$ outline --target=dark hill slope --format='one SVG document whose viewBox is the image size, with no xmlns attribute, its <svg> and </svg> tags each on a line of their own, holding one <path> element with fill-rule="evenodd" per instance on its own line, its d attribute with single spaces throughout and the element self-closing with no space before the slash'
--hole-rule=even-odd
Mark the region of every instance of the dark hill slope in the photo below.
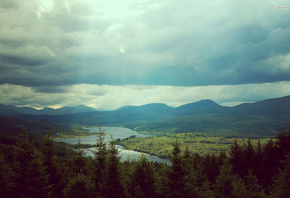
<svg viewBox="0 0 290 198">
<path fill-rule="evenodd" d="M 18 107 L 10 105 L 6 105 L 0 104 L 0 116 L 22 115 L 64 115 L 76 113 L 91 112 L 96 111 L 96 109 L 82 105 L 76 106 L 68 106 L 61 108 L 58 109 L 46 108 L 39 110 L 29 107 Z"/>
<path fill-rule="evenodd" d="M 170 107 L 165 104 L 161 103 L 150 103 L 152 104 L 148 104 L 140 106 L 130 106 L 116 110 L 113 112 L 120 113 L 139 114 L 172 114 L 173 110 L 174 109 Z"/>
<path fill-rule="evenodd" d="M 0 116 L 8 116 L 19 115 L 23 114 L 21 112 L 8 106 L 1 104 L 0 105 Z"/>
<path fill-rule="evenodd" d="M 207 113 L 218 112 L 224 109 L 224 110 L 227 108 L 217 104 L 213 100 L 206 99 L 208 100 L 203 100 L 196 102 L 188 104 L 183 105 L 174 109 L 174 115 L 183 116 L 188 115 L 192 115 L 200 113 Z"/>
<path fill-rule="evenodd" d="M 237 106 L 232 108 L 233 112 L 237 113 L 241 115 L 255 115 L 274 116 L 281 116 L 290 115 L 290 96 L 284 96 L 286 97 L 279 98 L 269 99 L 253 103 L 249 103 Z"/>
</svg>

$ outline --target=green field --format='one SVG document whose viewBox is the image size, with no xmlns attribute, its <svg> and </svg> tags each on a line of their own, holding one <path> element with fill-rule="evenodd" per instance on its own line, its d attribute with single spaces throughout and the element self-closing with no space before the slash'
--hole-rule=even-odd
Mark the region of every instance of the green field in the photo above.
<svg viewBox="0 0 290 198">
<path fill-rule="evenodd" d="M 193 154 L 197 153 L 203 156 L 210 154 L 218 154 L 222 151 L 227 152 L 232 144 L 235 138 L 213 137 L 209 137 L 204 134 L 198 133 L 180 133 L 178 134 L 169 134 L 165 136 L 153 136 L 144 138 L 140 137 L 133 137 L 122 140 L 117 140 L 116 143 L 123 146 L 127 149 L 137 151 L 154 155 L 158 156 L 162 158 L 168 158 L 172 150 L 172 146 L 176 140 L 176 137 L 182 151 L 185 151 L 186 147 L 188 147 L 189 152 Z M 247 142 L 247 138 L 236 138 L 241 145 Z M 260 138 L 261 144 L 266 142 L 270 138 Z M 259 139 L 253 139 L 252 141 L 255 146 Z"/>
</svg>

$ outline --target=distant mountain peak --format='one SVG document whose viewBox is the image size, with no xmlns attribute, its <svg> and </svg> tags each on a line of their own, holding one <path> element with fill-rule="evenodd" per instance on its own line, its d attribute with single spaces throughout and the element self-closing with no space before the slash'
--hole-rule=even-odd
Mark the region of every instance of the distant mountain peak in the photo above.
<svg viewBox="0 0 290 198">
<path fill-rule="evenodd" d="M 202 100 L 195 102 L 183 105 L 180 106 L 175 109 L 175 114 L 178 115 L 186 115 L 193 114 L 207 110 L 212 109 L 222 108 L 223 107 L 212 100 L 208 99 L 203 99 L 205 100 Z"/>
</svg>

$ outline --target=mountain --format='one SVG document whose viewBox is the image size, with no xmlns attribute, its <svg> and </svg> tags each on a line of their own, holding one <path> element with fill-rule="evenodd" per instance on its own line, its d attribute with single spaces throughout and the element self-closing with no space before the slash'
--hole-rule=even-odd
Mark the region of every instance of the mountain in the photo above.
<svg viewBox="0 0 290 198">
<path fill-rule="evenodd" d="M 41 110 L 39 110 L 29 107 L 18 107 L 10 105 L 8 107 L 15 110 L 16 111 L 21 113 L 22 114 L 37 115 L 41 115 L 41 113 L 42 115 Z"/>
<path fill-rule="evenodd" d="M 126 113 L 139 114 L 171 114 L 173 110 L 174 109 L 170 107 L 165 104 L 161 103 L 150 103 L 152 104 L 148 104 L 140 106 L 126 106 L 121 108 L 117 110 L 114 111 L 116 112 Z"/>
<path fill-rule="evenodd" d="M 82 105 L 77 105 L 79 106 L 68 106 L 61 108 L 53 110 L 51 109 L 46 109 L 45 111 L 46 113 L 44 114 L 49 115 L 61 115 L 72 114 L 77 113 L 90 112 L 96 111 L 96 109 Z"/>
<path fill-rule="evenodd" d="M 196 102 L 183 105 L 174 109 L 174 114 L 177 115 L 182 115 L 182 116 L 186 115 L 190 115 L 198 113 L 202 113 L 214 111 L 225 108 L 226 107 L 222 107 L 224 106 L 219 105 L 213 101 L 208 99 L 204 100 L 203 100 Z"/>
<path fill-rule="evenodd" d="M 42 110 L 38 110 L 30 107 L 18 107 L 10 105 L 6 105 L 0 104 L 0 116 L 6 116 L 25 115 L 64 115 L 78 113 L 91 112 L 96 111 L 96 109 L 82 105 L 74 106 L 68 106 L 61 108 L 57 109 L 47 108 L 43 108 Z"/>
<path fill-rule="evenodd" d="M 5 105 L 1 104 L 0 105 L 0 116 L 9 116 L 16 115 L 20 115 L 23 114 L 19 111 L 15 109 Z"/>
<path fill-rule="evenodd" d="M 211 100 L 203 100 L 183 105 L 173 108 L 161 103 L 155 103 L 138 106 L 127 106 L 111 111 L 98 111 L 92 108 L 84 106 L 66 107 L 57 109 L 45 108 L 41 110 L 37 110 L 32 108 L 0 105 L 0 116 L 15 116 L 22 119 L 26 119 L 44 121 L 55 121 L 69 123 L 76 123 L 90 125 L 122 126 L 139 131 L 146 131 L 150 133 L 161 134 L 188 132 L 200 132 L 214 136 L 265 136 L 269 137 L 276 133 L 282 127 L 286 127 L 289 125 L 290 113 L 290 96 L 286 96 L 281 98 L 277 98 L 260 101 L 253 103 L 246 103 L 233 107 L 226 107 L 218 104 Z"/>
<path fill-rule="evenodd" d="M 290 113 L 290 96 L 285 96 L 285 97 L 270 99 L 265 100 L 253 103 L 246 103 L 232 108 L 236 113 L 248 115 L 259 115 L 278 116 L 289 115 Z"/>
</svg>

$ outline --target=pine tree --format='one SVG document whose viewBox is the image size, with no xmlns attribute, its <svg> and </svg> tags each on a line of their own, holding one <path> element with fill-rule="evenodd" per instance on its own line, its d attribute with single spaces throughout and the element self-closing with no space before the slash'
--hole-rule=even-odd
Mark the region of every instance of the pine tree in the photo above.
<svg viewBox="0 0 290 198">
<path fill-rule="evenodd" d="M 143 198 L 150 197 L 155 197 L 157 196 L 155 192 L 155 184 L 154 167 L 152 163 L 143 155 L 134 163 L 134 168 L 132 173 L 130 177 L 131 177 L 131 179 L 129 189 L 130 193 L 132 197 L 141 197 L 139 198 L 145 197 Z"/>
<path fill-rule="evenodd" d="M 17 144 L 20 149 L 17 154 L 17 161 L 16 170 L 17 176 L 16 178 L 17 188 L 20 197 L 47 197 L 49 188 L 48 181 L 48 174 L 46 173 L 46 169 L 43 165 L 43 162 L 40 154 L 33 145 L 28 136 L 27 132 L 24 132 L 20 134 Z"/>
<path fill-rule="evenodd" d="M 49 185 L 51 189 L 51 193 L 50 195 L 51 197 L 54 193 L 54 186 L 55 184 L 56 186 L 60 179 L 56 174 L 56 170 L 55 166 L 53 162 L 53 158 L 55 157 L 54 143 L 52 138 L 51 137 L 49 132 L 44 140 L 43 145 L 41 150 L 43 155 L 43 165 L 46 169 L 46 171 L 48 175 L 48 187 Z"/>
<path fill-rule="evenodd" d="M 286 160 L 286 156 L 289 155 L 290 155 L 290 127 L 288 131 L 286 131 L 283 127 L 282 129 L 278 135 L 277 135 L 276 139 L 277 139 L 276 143 L 277 147 L 277 152 L 278 158 L 280 161 L 282 160 Z M 281 162 L 278 167 L 281 168 L 282 166 Z"/>
<path fill-rule="evenodd" d="M 0 146 L 0 195 L 3 197 L 11 198 L 15 197 L 14 194 L 15 189 L 15 185 L 16 185 L 14 181 L 15 173 L 12 168 L 12 164 L 8 163 L 6 159 L 5 152 Z"/>
<path fill-rule="evenodd" d="M 184 181 L 185 179 L 185 185 L 184 194 L 188 197 L 193 197 L 191 198 L 198 197 L 214 197 L 213 193 L 210 189 L 210 183 L 207 178 L 205 172 L 202 167 L 202 163 L 199 155 L 197 153 L 193 158 L 192 156 L 187 154 L 189 152 L 185 151 L 183 158 L 183 167 L 185 174 Z"/>
<path fill-rule="evenodd" d="M 246 193 L 246 196 L 249 198 L 260 198 L 265 197 L 265 195 L 262 188 L 258 183 L 258 180 L 255 175 L 254 176 L 251 169 L 250 171 L 249 169 L 248 174 L 245 178 Z"/>
<path fill-rule="evenodd" d="M 262 154 L 263 159 L 262 164 L 262 171 L 261 178 L 259 178 L 261 182 L 262 187 L 266 188 L 267 186 L 272 185 L 273 182 L 272 177 L 277 174 L 278 174 L 278 166 L 280 162 L 279 163 L 277 152 L 277 148 L 272 138 L 266 144 L 264 147 Z"/>
<path fill-rule="evenodd" d="M 106 163 L 108 156 L 107 146 L 105 142 L 105 133 L 101 128 L 101 126 L 99 126 L 99 132 L 98 137 L 96 141 L 96 151 L 94 152 L 95 156 L 95 160 L 94 175 L 95 189 L 97 193 L 98 191 L 99 196 L 105 196 L 106 192 L 105 178 L 106 168 Z"/>
<path fill-rule="evenodd" d="M 91 178 L 86 176 L 81 173 L 78 173 L 77 175 L 71 178 L 70 179 L 65 189 L 63 190 L 65 197 L 70 198 L 78 198 L 82 197 L 91 198 L 95 197 L 95 195 L 94 188 L 95 190 L 94 184 Z"/>
<path fill-rule="evenodd" d="M 262 170 L 263 157 L 262 154 L 262 146 L 260 140 L 258 140 L 257 144 L 257 148 L 256 148 L 254 164 L 253 171 L 253 173 L 257 178 L 260 185 L 260 178 L 262 178 L 263 171 Z"/>
<path fill-rule="evenodd" d="M 229 164 L 228 160 L 224 160 L 224 164 L 221 166 L 220 167 L 220 175 L 217 177 L 215 189 L 215 193 L 216 197 L 224 198 L 241 197 L 246 197 L 245 187 L 244 185 L 238 177 L 232 173 L 232 166 L 233 165 Z"/>
<path fill-rule="evenodd" d="M 184 197 L 184 193 L 185 183 L 184 181 L 185 173 L 182 167 L 182 163 L 180 147 L 176 137 L 176 140 L 174 144 L 173 145 L 173 149 L 171 159 L 170 159 L 172 163 L 171 168 L 168 174 L 169 181 L 168 188 L 168 197 L 173 197 L 175 198 Z"/>
<path fill-rule="evenodd" d="M 280 171 L 278 175 L 274 180 L 275 181 L 273 187 L 272 185 L 271 195 L 276 198 L 288 198 L 290 194 L 290 156 L 289 154 L 284 162 L 283 160 L 283 163 L 285 166 L 283 170 L 280 169 Z"/>
<path fill-rule="evenodd" d="M 119 168 L 120 158 L 118 155 L 119 153 L 117 149 L 113 140 L 112 140 L 109 147 L 108 152 L 107 166 L 105 179 L 106 187 L 106 193 L 107 197 L 123 197 L 124 195 L 124 190 L 121 181 L 120 170 Z"/>
<path fill-rule="evenodd" d="M 241 175 L 240 175 L 242 178 L 247 175 L 248 171 L 253 169 L 254 168 L 254 164 L 256 159 L 255 158 L 255 150 L 253 145 L 251 141 L 251 138 L 249 137 L 246 144 L 242 150 L 242 157 L 241 161 L 243 162 L 242 165 L 243 171 Z"/>
<path fill-rule="evenodd" d="M 232 166 L 233 170 L 233 173 L 237 174 L 242 175 L 242 169 L 243 169 L 241 165 L 242 155 L 242 150 L 238 143 L 237 139 L 234 139 L 234 142 L 230 148 L 229 155 L 229 161 Z"/>
<path fill-rule="evenodd" d="M 205 173 L 209 182 L 212 184 L 214 184 L 219 174 L 219 169 L 220 165 L 217 157 L 214 155 L 207 154 L 204 158 L 202 166 Z"/>
</svg>

